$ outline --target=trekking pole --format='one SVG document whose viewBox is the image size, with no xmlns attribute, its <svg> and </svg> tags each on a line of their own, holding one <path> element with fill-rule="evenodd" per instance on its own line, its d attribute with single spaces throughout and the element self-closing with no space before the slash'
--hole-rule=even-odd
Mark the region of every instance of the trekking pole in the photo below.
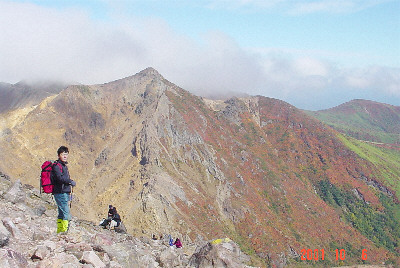
<svg viewBox="0 0 400 268">
<path fill-rule="evenodd" d="M 70 202 L 70 209 L 72 209 L 72 199 L 73 195 L 72 197 L 73 192 L 73 188 L 71 185 L 71 189 Z"/>
</svg>

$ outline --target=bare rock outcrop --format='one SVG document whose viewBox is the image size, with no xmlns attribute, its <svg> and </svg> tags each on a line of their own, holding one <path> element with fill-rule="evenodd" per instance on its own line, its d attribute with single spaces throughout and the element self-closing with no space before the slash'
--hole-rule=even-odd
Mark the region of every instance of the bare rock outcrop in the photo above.
<svg viewBox="0 0 400 268">
<path fill-rule="evenodd" d="M 238 245 L 228 238 L 222 239 L 217 239 L 202 246 L 197 248 L 195 252 L 190 259 L 189 263 L 190 267 L 229 267 L 236 268 L 251 267 L 244 264 L 249 261 L 249 257 L 243 253 L 240 249 Z"/>
<path fill-rule="evenodd" d="M 7 246 L 11 235 L 9 231 L 6 228 L 0 220 L 0 247 L 2 247 Z"/>
<path fill-rule="evenodd" d="M 7 192 L 0 197 L 2 204 L 0 210 L 0 266 L 5 268 L 26 267 L 110 267 L 118 268 L 123 267 L 208 267 L 208 263 L 205 259 L 212 253 L 216 263 L 226 263 L 228 267 L 245 267 L 239 265 L 238 261 L 248 261 L 243 256 L 235 243 L 230 242 L 225 245 L 229 249 L 219 249 L 215 252 L 201 255 L 197 254 L 194 259 L 201 265 L 192 266 L 189 262 L 191 256 L 198 245 L 184 241 L 185 247 L 179 249 L 169 246 L 168 239 L 154 240 L 143 237 L 135 237 L 128 234 L 102 228 L 91 222 L 73 217 L 70 223 L 70 228 L 67 234 L 56 234 L 56 204 L 50 200 L 48 195 L 39 195 L 34 187 L 22 186 L 19 181 L 13 184 L 4 177 L 0 177 L 0 191 Z M 24 202 L 14 202 L 21 196 L 25 196 Z M 231 262 L 227 262 L 225 255 L 232 258 Z M 43 212 L 37 213 L 38 209 Z"/>
<path fill-rule="evenodd" d="M 20 203 L 25 201 L 26 197 L 25 193 L 22 189 L 22 184 L 20 180 L 17 180 L 8 190 L 4 196 L 5 199 L 15 204 L 16 203 Z"/>
</svg>

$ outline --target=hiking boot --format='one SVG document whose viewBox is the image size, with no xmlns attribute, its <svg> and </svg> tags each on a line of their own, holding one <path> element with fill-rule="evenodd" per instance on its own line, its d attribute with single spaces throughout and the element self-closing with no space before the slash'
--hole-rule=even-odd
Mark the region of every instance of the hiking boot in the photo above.
<svg viewBox="0 0 400 268">
<path fill-rule="evenodd" d="M 57 233 L 67 233 L 69 228 L 69 221 L 67 220 L 58 219 L 57 222 Z"/>
<path fill-rule="evenodd" d="M 62 220 L 63 232 L 66 232 L 64 233 L 68 232 L 69 228 L 69 221 L 67 220 Z"/>
<path fill-rule="evenodd" d="M 63 228 L 62 219 L 57 219 L 57 233 L 63 232 Z"/>
</svg>

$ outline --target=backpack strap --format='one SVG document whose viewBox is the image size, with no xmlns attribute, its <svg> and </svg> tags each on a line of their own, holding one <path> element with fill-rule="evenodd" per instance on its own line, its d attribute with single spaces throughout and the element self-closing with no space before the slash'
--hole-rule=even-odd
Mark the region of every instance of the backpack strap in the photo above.
<svg viewBox="0 0 400 268">
<path fill-rule="evenodd" d="M 63 174 L 63 169 L 61 164 L 56 160 L 55 162 L 54 160 L 53 164 L 52 162 L 50 166 L 52 166 L 52 170 L 53 171 L 55 165 L 59 166 L 62 176 Z M 53 175 L 54 173 L 52 172 L 51 177 L 51 183 L 54 184 Z"/>
<path fill-rule="evenodd" d="M 61 163 L 60 163 L 57 161 L 55 161 L 54 164 L 55 165 L 59 166 L 61 173 L 63 173 L 63 169 Z"/>
<path fill-rule="evenodd" d="M 50 163 L 50 164 L 43 168 L 42 171 L 43 172 L 49 172 L 51 171 L 46 169 L 54 164 L 52 163 Z"/>
<path fill-rule="evenodd" d="M 59 163 L 56 159 L 52 164 L 51 162 L 52 169 L 53 169 L 55 165 L 59 166 L 61 173 L 63 173 L 63 169 L 61 163 Z"/>
</svg>

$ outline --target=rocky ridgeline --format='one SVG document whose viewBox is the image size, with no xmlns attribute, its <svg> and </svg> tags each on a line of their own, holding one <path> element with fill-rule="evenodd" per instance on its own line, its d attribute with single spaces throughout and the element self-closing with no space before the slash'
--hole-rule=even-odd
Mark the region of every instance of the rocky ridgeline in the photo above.
<svg viewBox="0 0 400 268">
<path fill-rule="evenodd" d="M 180 249 L 168 246 L 168 240 L 154 240 L 144 237 L 137 238 L 127 234 L 119 233 L 102 228 L 91 222 L 80 219 L 73 218 L 70 223 L 70 229 L 68 234 L 56 234 L 56 223 L 57 209 L 51 195 L 45 194 L 40 194 L 38 190 L 29 185 L 22 185 L 20 181 L 14 183 L 6 176 L 0 173 L 0 267 L 8 268 L 23 267 L 61 267 L 65 268 L 76 267 L 250 267 L 244 264 L 249 261 L 249 257 L 242 253 L 236 243 L 226 239 L 220 239 L 213 242 L 206 242 L 199 244 L 187 244 L 183 241 L 184 247 Z"/>
</svg>

